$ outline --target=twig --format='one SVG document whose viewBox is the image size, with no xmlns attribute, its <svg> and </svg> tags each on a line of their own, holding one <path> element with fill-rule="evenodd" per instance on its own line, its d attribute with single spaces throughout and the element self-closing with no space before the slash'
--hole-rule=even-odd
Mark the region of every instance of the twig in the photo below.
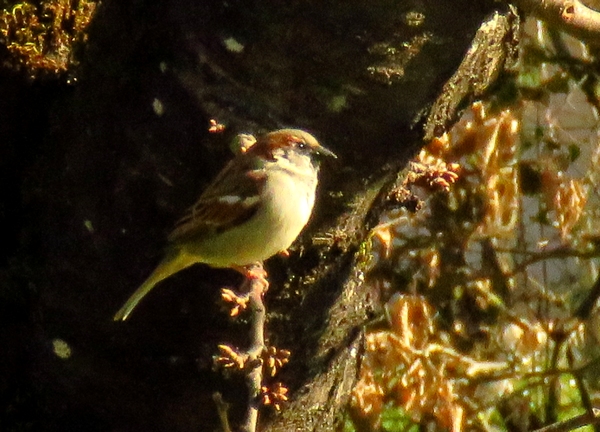
<svg viewBox="0 0 600 432">
<path fill-rule="evenodd" d="M 217 407 L 218 416 L 219 416 L 223 430 L 223 432 L 232 432 L 228 419 L 228 410 L 229 406 L 223 399 L 221 393 L 215 392 L 213 395 L 213 399 Z"/>
<path fill-rule="evenodd" d="M 573 374 L 580 396 L 582 404 L 586 411 L 586 414 L 594 418 L 598 417 L 598 413 L 595 412 L 595 408 L 593 407 L 590 395 L 588 390 L 583 380 L 579 374 Z M 568 362 L 570 367 L 572 367 L 575 361 L 571 347 L 569 346 L 566 353 Z M 600 432 L 600 427 L 597 423 L 593 423 L 593 428 L 595 432 Z"/>
<path fill-rule="evenodd" d="M 250 332 L 250 346 L 247 352 L 248 356 L 248 363 L 251 368 L 247 375 L 246 380 L 249 393 L 248 398 L 248 409 L 245 421 L 240 428 L 246 432 L 255 432 L 257 427 L 263 374 L 263 370 L 261 358 L 262 354 L 265 349 L 264 334 L 264 328 L 266 317 L 266 310 L 263 301 L 263 295 L 268 287 L 268 283 L 266 279 L 258 278 L 253 278 L 245 282 L 250 285 L 248 289 L 249 295 L 249 306 L 251 315 Z M 260 266 L 255 267 L 258 272 L 264 272 L 261 263 Z"/>
<path fill-rule="evenodd" d="M 593 413 L 588 412 L 579 416 L 563 421 L 552 424 L 539 429 L 534 430 L 533 432 L 564 432 L 572 430 L 588 425 L 596 425 L 600 423 L 600 409 L 593 408 Z"/>
<path fill-rule="evenodd" d="M 585 259 L 597 258 L 600 253 L 596 250 L 589 252 L 581 252 L 565 246 L 561 246 L 556 248 L 543 251 L 515 251 L 511 249 L 496 248 L 496 252 L 507 252 L 524 255 L 530 255 L 530 258 L 524 261 L 514 268 L 507 276 L 515 276 L 521 272 L 525 271 L 527 267 L 541 261 L 553 259 L 562 259 L 571 257 Z"/>
<path fill-rule="evenodd" d="M 531 325 L 527 321 L 516 314 L 511 309 L 507 307 L 502 298 L 495 294 L 489 291 L 483 289 L 483 287 L 476 283 L 466 285 L 467 288 L 472 290 L 476 293 L 480 295 L 485 299 L 487 303 L 495 307 L 506 316 L 516 325 L 526 331 L 530 331 Z"/>
<path fill-rule="evenodd" d="M 600 275 L 596 280 L 590 291 L 586 297 L 581 303 L 575 312 L 574 316 L 583 320 L 585 320 L 589 318 L 598 298 L 600 298 Z"/>
<path fill-rule="evenodd" d="M 557 412 L 559 393 L 560 380 L 558 374 L 549 378 L 548 389 L 548 396 L 546 406 L 546 421 L 550 421 L 555 422 L 557 419 Z M 564 338 L 556 341 L 553 349 L 550 361 L 550 369 L 552 370 L 557 368 L 559 354 Z"/>
<path fill-rule="evenodd" d="M 588 7 L 580 1 L 576 0 L 516 0 L 515 4 L 526 12 L 530 13 L 537 16 L 542 19 L 560 26 L 560 28 L 578 36 L 583 36 L 589 38 L 592 42 L 600 33 L 600 12 Z"/>
</svg>

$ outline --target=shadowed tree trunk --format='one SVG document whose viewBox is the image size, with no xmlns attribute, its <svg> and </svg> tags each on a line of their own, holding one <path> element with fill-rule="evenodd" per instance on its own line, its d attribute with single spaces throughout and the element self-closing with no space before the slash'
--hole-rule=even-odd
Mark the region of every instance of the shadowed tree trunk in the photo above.
<svg viewBox="0 0 600 432">
<path fill-rule="evenodd" d="M 29 418 L 31 430 L 197 431 L 218 429 L 220 423 L 212 396 L 217 390 L 230 405 L 229 416 L 234 426 L 244 414 L 246 400 L 244 378 L 223 379 L 211 366 L 219 342 L 242 347 L 248 342 L 245 320 L 232 321 L 218 308 L 219 288 L 241 283 L 236 272 L 195 266 L 162 283 L 124 323 L 112 323 L 111 316 L 157 264 L 171 226 L 231 156 L 228 143 L 237 132 L 257 133 L 285 126 L 308 129 L 341 158 L 323 167 L 316 213 L 287 258 L 275 257 L 266 263 L 272 286 L 265 299 L 268 310 L 267 336 L 269 344 L 290 350 L 293 357 L 277 378 L 289 386 L 291 403 L 278 415 L 262 414 L 264 430 L 336 430 L 360 363 L 362 325 L 379 313 L 381 297 L 365 283 L 362 241 L 389 203 L 388 194 L 402 183 L 406 163 L 422 145 L 423 136 L 444 131 L 465 97 L 480 94 L 495 80 L 510 53 L 514 17 L 506 10 L 495 16 L 493 1 L 288 1 L 105 1 L 95 15 L 75 86 L 52 82 L 33 84 L 10 72 L 0 86 L 5 94 L 2 125 L 7 139 L 4 161 L 12 192 L 2 195 L 4 248 L 5 327 L 1 334 L 11 354 L 5 361 L 8 373 L 0 390 L 11 409 L 6 430 L 14 430 Z M 484 20 L 495 19 L 495 32 L 482 34 L 476 58 L 460 63 Z M 208 134 L 211 117 L 227 126 L 223 134 Z M 28 124 L 14 122 L 16 110 L 34 116 Z"/>
</svg>

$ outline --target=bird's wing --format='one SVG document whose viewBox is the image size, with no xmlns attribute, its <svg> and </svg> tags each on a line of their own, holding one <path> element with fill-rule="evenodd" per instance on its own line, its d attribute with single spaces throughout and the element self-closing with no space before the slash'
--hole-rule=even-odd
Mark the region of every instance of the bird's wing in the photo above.
<svg viewBox="0 0 600 432">
<path fill-rule="evenodd" d="M 260 205 L 260 194 L 266 179 L 266 175 L 262 169 L 252 169 L 249 163 L 242 163 L 238 160 L 229 163 L 214 181 L 204 192 L 197 201 L 176 224 L 168 239 L 171 243 L 185 242 L 192 239 L 200 239 L 213 233 L 218 233 L 243 222 L 255 214 Z"/>
</svg>

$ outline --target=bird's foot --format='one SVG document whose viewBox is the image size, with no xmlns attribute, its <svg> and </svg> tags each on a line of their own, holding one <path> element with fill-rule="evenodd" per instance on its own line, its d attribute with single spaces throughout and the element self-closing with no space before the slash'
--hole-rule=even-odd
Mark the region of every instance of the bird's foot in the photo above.
<svg viewBox="0 0 600 432">
<path fill-rule="evenodd" d="M 263 266 L 261 262 L 257 262 L 252 264 L 244 266 L 233 266 L 232 268 L 240 273 L 248 279 L 253 280 L 263 280 L 266 282 L 267 273 Z"/>
<path fill-rule="evenodd" d="M 267 278 L 267 273 L 263 266 L 262 262 L 256 262 L 250 265 L 242 266 L 233 266 L 232 268 L 242 274 L 250 284 L 257 283 L 262 286 L 263 292 L 267 291 L 269 284 Z"/>
<path fill-rule="evenodd" d="M 231 266 L 231 268 L 242 274 L 245 278 L 244 282 L 241 286 L 238 292 L 232 290 L 224 287 L 221 291 L 221 298 L 226 309 L 232 318 L 236 317 L 247 309 L 251 300 L 253 293 L 259 293 L 256 295 L 260 296 L 266 292 L 269 286 L 269 282 L 266 278 L 267 274 L 263 267 L 262 262 L 258 262 L 244 266 Z"/>
</svg>

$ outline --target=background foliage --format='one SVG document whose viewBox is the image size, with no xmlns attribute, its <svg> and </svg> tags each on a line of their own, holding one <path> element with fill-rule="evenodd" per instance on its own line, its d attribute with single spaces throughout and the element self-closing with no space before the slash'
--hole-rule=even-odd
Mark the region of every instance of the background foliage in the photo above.
<svg viewBox="0 0 600 432">
<path fill-rule="evenodd" d="M 366 334 L 367 352 L 358 385 L 354 389 L 347 430 L 407 431 L 426 424 L 428 430 L 530 430 L 592 412 L 599 400 L 598 327 L 596 304 L 598 296 L 598 238 L 600 130 L 598 119 L 599 84 L 595 58 L 586 44 L 530 18 L 520 44 L 520 60 L 513 73 L 484 100 L 473 104 L 446 136 L 432 141 L 416 159 L 424 164 L 459 164 L 459 179 L 447 193 L 419 190 L 425 207 L 414 215 L 403 210 L 387 214 L 372 234 L 374 259 L 368 278 L 391 296 L 386 306 L 387 328 L 377 326 Z"/>
</svg>

